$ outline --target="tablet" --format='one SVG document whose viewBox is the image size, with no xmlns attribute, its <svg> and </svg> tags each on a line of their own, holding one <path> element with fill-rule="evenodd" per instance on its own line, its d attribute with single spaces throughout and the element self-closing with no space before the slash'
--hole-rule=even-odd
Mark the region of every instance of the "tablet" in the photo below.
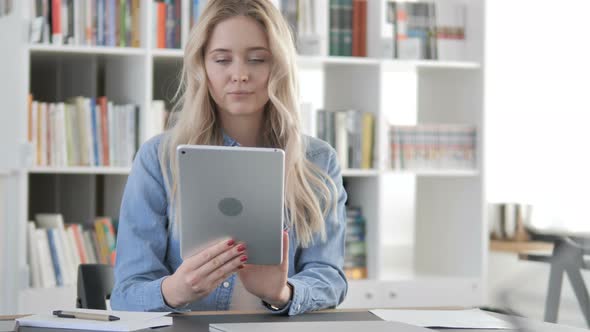
<svg viewBox="0 0 590 332">
<path fill-rule="evenodd" d="M 282 260 L 282 238 L 284 211 L 284 151 L 280 149 L 192 145 L 181 145 L 176 148 L 179 171 L 178 188 L 180 209 L 180 244 L 182 259 L 187 258 L 225 237 L 230 237 L 247 245 L 248 264 L 261 264 L 265 265 L 280 264 Z"/>
</svg>

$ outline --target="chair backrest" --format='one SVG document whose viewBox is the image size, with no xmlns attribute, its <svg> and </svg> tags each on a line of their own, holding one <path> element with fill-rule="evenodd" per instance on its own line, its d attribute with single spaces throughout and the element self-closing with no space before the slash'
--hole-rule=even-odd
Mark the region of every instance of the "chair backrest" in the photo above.
<svg viewBox="0 0 590 332">
<path fill-rule="evenodd" d="M 111 292 L 114 285 L 114 274 L 112 266 L 103 264 L 80 264 L 78 269 L 77 292 L 77 297 L 76 304 L 78 308 L 97 309 L 106 310 L 106 300 L 110 298 Z"/>
</svg>

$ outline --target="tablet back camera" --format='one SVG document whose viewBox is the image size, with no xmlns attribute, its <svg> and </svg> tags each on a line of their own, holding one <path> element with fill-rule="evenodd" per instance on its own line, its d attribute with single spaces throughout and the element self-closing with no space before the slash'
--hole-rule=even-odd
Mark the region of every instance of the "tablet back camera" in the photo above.
<svg viewBox="0 0 590 332">
<path fill-rule="evenodd" d="M 218 204 L 218 208 L 221 213 L 226 216 L 233 217 L 238 216 L 243 210 L 243 206 L 240 200 L 239 200 L 235 198 L 223 198 Z"/>
</svg>

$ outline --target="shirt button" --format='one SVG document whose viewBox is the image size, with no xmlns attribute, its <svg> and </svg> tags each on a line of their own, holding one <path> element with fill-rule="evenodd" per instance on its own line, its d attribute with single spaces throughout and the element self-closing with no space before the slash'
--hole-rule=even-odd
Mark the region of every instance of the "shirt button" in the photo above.
<svg viewBox="0 0 590 332">
<path fill-rule="evenodd" d="M 224 281 L 226 282 L 222 282 L 224 283 L 222 284 L 224 288 L 228 288 L 230 284 L 228 281 Z"/>
</svg>

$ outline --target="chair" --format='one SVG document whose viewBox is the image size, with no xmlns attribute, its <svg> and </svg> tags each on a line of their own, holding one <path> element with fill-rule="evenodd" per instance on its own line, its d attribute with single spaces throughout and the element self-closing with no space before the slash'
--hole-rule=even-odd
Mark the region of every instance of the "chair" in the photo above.
<svg viewBox="0 0 590 332">
<path fill-rule="evenodd" d="M 563 279 L 563 275 L 567 274 L 575 294 L 577 298 L 583 315 L 589 328 L 590 326 L 590 298 L 580 270 L 590 270 L 590 261 L 587 257 L 590 253 L 590 238 L 570 236 L 571 237 L 540 234 L 534 234 L 533 238 L 537 240 L 554 242 L 554 247 L 552 255 L 522 254 L 518 257 L 522 260 L 526 260 L 546 263 L 550 264 L 550 273 L 547 296 L 545 306 L 544 321 L 549 322 L 556 323 L 558 315 Z"/>
<path fill-rule="evenodd" d="M 106 300 L 109 299 L 114 285 L 114 274 L 112 266 L 103 264 L 80 264 L 78 269 L 77 292 L 76 306 L 79 308 L 107 310 Z"/>
</svg>

